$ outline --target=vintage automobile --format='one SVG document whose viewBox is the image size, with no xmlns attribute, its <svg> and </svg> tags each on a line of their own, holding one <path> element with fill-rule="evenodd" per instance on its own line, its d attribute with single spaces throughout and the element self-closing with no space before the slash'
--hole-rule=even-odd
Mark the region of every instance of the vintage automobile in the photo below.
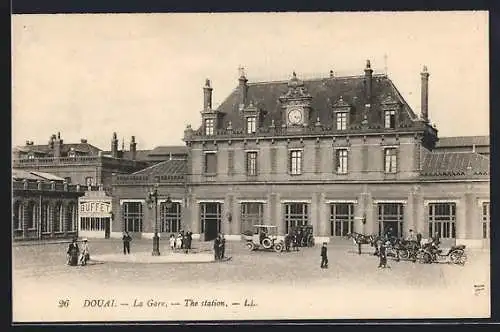
<svg viewBox="0 0 500 332">
<path fill-rule="evenodd" d="M 290 232 L 290 234 L 294 234 L 297 236 L 298 246 L 301 247 L 314 247 L 315 243 L 314 241 L 313 230 L 313 226 L 311 225 L 298 225 L 300 226 L 295 226 L 291 227 Z"/>
<path fill-rule="evenodd" d="M 242 236 L 246 242 L 247 248 L 251 251 L 260 249 L 269 250 L 273 250 L 277 252 L 281 252 L 284 247 L 284 243 L 282 239 L 278 239 L 277 232 L 277 226 L 263 225 L 253 225 L 254 231 L 252 235 L 250 235 L 247 233 L 243 233 Z"/>
</svg>

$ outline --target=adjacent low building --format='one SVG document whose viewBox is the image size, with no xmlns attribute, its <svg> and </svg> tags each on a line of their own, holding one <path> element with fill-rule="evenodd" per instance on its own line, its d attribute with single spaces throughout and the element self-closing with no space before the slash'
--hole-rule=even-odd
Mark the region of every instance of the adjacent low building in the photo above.
<svg viewBox="0 0 500 332">
<path fill-rule="evenodd" d="M 13 169 L 12 174 L 13 197 L 12 206 L 12 231 L 13 240 L 38 240 L 61 239 L 69 239 L 78 235 L 78 199 L 89 187 L 69 184 L 62 178 L 49 173 L 32 171 L 32 172 L 17 169 Z"/>
</svg>

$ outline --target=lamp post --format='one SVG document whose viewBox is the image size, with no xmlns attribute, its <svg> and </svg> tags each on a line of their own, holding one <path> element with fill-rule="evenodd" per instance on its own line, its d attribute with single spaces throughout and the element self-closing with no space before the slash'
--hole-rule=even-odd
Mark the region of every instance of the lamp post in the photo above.
<svg viewBox="0 0 500 332">
<path fill-rule="evenodd" d="M 158 186 L 157 182 L 148 194 L 147 203 L 148 201 L 148 206 L 151 210 L 154 206 L 155 215 L 154 213 L 154 228 L 153 243 L 153 247 L 152 256 L 160 256 L 159 246 L 158 225 Z M 172 202 L 169 195 L 165 203 L 168 210 L 172 207 Z"/>
</svg>

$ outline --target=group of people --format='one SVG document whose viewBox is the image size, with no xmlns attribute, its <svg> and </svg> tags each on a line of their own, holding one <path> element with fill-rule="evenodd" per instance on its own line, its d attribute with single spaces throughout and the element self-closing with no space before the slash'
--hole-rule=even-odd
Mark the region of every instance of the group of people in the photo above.
<svg viewBox="0 0 500 332">
<path fill-rule="evenodd" d="M 176 249 L 180 249 L 185 251 L 185 253 L 188 253 L 191 248 L 192 250 L 192 232 L 189 231 L 185 232 L 182 229 L 177 235 L 171 234 L 169 240 L 170 247 L 172 251 L 175 251 Z"/>
<path fill-rule="evenodd" d="M 67 252 L 67 265 L 74 266 L 80 265 L 82 266 L 86 265 L 90 258 L 88 243 L 87 239 L 83 239 L 81 251 L 78 245 L 76 237 L 74 238 L 68 247 Z"/>
<path fill-rule="evenodd" d="M 225 246 L 226 240 L 223 233 L 219 233 L 217 237 L 215 238 L 214 243 L 214 252 L 215 260 L 221 260 L 225 258 Z"/>
<path fill-rule="evenodd" d="M 310 233 L 308 231 L 304 231 L 301 229 L 293 229 L 285 235 L 284 241 L 285 243 L 285 251 L 289 252 L 291 248 L 295 251 L 299 251 L 299 247 L 303 246 L 307 246 L 310 237 Z"/>
<path fill-rule="evenodd" d="M 390 247 L 394 247 L 398 239 L 394 236 L 393 229 L 389 228 L 385 234 L 381 237 L 376 245 L 376 250 L 374 254 L 379 256 L 379 268 L 387 268 L 387 249 Z M 416 234 L 410 229 L 404 241 L 416 243 L 417 248 L 421 248 L 423 245 L 422 236 L 420 233 Z M 429 246 L 432 252 L 438 251 L 440 243 L 439 234 L 436 232 L 427 245 Z M 400 251 L 396 250 L 396 261 L 399 261 L 399 252 Z M 417 260 L 416 259 L 416 253 L 412 253 L 414 254 L 413 261 Z"/>
</svg>

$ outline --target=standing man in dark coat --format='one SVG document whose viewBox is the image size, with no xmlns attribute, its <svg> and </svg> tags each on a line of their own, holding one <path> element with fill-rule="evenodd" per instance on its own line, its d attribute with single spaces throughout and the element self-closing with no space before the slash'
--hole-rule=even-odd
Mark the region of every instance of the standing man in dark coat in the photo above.
<svg viewBox="0 0 500 332">
<path fill-rule="evenodd" d="M 386 248 L 389 243 L 388 241 L 386 242 L 383 241 L 380 246 L 379 252 L 379 256 L 380 260 L 379 259 L 379 264 L 378 268 L 386 268 L 387 266 L 387 259 Z"/>
<path fill-rule="evenodd" d="M 219 236 L 217 236 L 214 241 L 214 254 L 215 260 L 218 260 L 219 256 L 220 248 L 220 240 Z"/>
<path fill-rule="evenodd" d="M 325 242 L 324 241 L 321 250 L 321 259 L 322 257 L 321 264 L 320 268 L 328 268 L 328 264 L 327 249 L 327 243 Z"/>
<path fill-rule="evenodd" d="M 130 243 L 132 240 L 131 236 L 129 235 L 128 231 L 125 231 L 125 232 L 122 239 L 123 241 L 123 251 L 124 255 L 126 254 L 130 254 Z"/>
<path fill-rule="evenodd" d="M 192 233 L 193 232 L 189 231 L 187 233 L 187 243 L 188 249 L 192 249 Z"/>
<path fill-rule="evenodd" d="M 226 241 L 223 233 L 221 233 L 220 238 L 220 253 L 219 259 L 223 260 L 225 253 L 225 245 Z"/>
<path fill-rule="evenodd" d="M 78 264 L 79 248 L 77 243 L 77 239 L 75 238 L 69 246 L 67 251 L 68 261 L 68 265 L 75 266 Z"/>
</svg>

